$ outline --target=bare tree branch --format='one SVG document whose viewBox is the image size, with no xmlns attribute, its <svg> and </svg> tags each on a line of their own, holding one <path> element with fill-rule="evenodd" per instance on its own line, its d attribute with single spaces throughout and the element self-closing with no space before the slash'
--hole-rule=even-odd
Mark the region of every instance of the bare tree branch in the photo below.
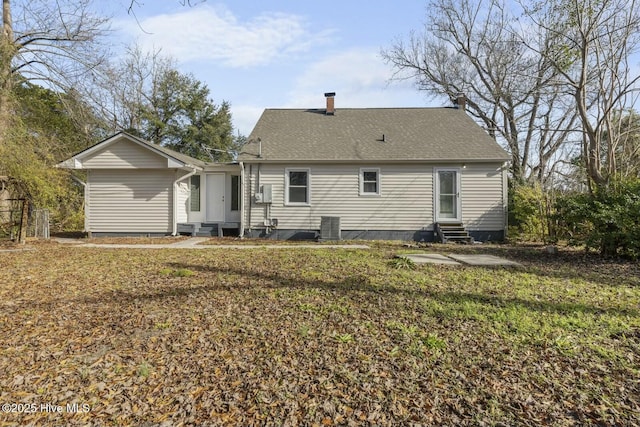
<svg viewBox="0 0 640 427">
<path fill-rule="evenodd" d="M 547 53 L 548 59 L 560 77 L 557 83 L 574 97 L 583 139 L 582 157 L 589 179 L 597 186 L 604 186 L 620 172 L 617 147 L 623 142 L 621 133 L 616 129 L 619 125 L 617 117 L 621 112 L 634 105 L 638 95 L 640 75 L 633 76 L 627 59 L 640 48 L 640 8 L 637 0 L 556 0 L 538 4 L 533 9 L 528 2 L 520 2 L 527 18 L 537 26 L 550 34 L 554 41 L 554 49 Z"/>
<path fill-rule="evenodd" d="M 551 42 L 544 32 L 523 31 L 518 28 L 516 17 L 509 13 L 503 0 L 433 0 L 429 3 L 427 20 L 424 33 L 412 32 L 408 42 L 399 41 L 381 53 L 383 58 L 395 68 L 395 78 L 413 78 L 419 89 L 434 97 L 454 98 L 461 91 L 468 96 L 468 112 L 488 129 L 511 153 L 511 173 L 516 180 L 523 181 L 534 179 L 544 183 L 550 168 L 545 165 L 561 147 L 567 135 L 540 131 L 567 116 L 569 126 L 575 114 L 571 96 L 551 84 L 559 76 L 543 53 L 551 47 Z M 523 40 L 537 48 L 542 53 L 538 54 L 527 47 Z M 548 105 L 556 105 L 555 109 L 543 108 Z"/>
</svg>

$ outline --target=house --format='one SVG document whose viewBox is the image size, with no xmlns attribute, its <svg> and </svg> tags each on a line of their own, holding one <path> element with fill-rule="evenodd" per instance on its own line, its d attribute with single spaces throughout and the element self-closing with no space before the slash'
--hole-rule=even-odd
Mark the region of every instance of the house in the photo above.
<svg viewBox="0 0 640 427">
<path fill-rule="evenodd" d="M 458 97 L 456 108 L 335 108 L 335 93 L 326 93 L 326 109 L 267 109 L 263 113 L 238 159 L 244 170 L 245 206 L 243 213 L 243 227 L 247 235 L 273 237 L 283 239 L 315 236 L 320 231 L 336 228 L 343 239 L 398 239 L 433 240 L 436 228 L 458 230 L 480 240 L 500 240 L 505 237 L 507 200 L 507 171 L 505 165 L 510 156 L 465 113 L 465 96 Z"/>
<path fill-rule="evenodd" d="M 383 239 L 409 239 L 430 241 L 437 237 L 449 238 L 456 230 L 480 240 L 500 240 L 505 237 L 507 197 L 507 153 L 464 112 L 465 99 L 461 96 L 454 108 L 335 108 L 335 93 L 327 93 L 325 109 L 268 109 L 264 111 L 236 162 L 228 164 L 210 163 L 191 158 L 124 133 L 117 134 L 77 154 L 58 166 L 86 171 L 86 230 L 94 235 L 169 234 L 222 235 L 230 232 L 244 236 L 284 239 L 310 238 Z"/>
<path fill-rule="evenodd" d="M 75 177 L 85 188 L 85 231 L 94 236 L 144 235 L 155 236 L 177 234 L 184 231 L 199 232 L 199 224 L 209 223 L 227 227 L 239 229 L 240 219 L 239 203 L 233 204 L 234 198 L 231 193 L 239 187 L 240 169 L 237 164 L 208 163 L 149 142 L 126 133 L 120 132 L 76 154 L 57 166 L 63 168 L 86 171 L 85 181 Z"/>
</svg>

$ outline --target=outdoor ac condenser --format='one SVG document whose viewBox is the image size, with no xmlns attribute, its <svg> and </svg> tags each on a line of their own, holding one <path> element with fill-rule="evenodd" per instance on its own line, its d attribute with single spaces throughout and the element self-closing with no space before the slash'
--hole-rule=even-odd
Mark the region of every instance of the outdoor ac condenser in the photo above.
<svg viewBox="0 0 640 427">
<path fill-rule="evenodd" d="M 341 234 L 340 217 L 321 216 L 320 233 L 320 240 L 341 240 Z"/>
</svg>

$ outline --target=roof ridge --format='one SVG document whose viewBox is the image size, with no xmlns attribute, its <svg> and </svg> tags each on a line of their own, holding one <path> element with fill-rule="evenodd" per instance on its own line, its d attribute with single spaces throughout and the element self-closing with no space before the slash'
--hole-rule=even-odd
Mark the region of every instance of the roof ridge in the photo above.
<svg viewBox="0 0 640 427">
<path fill-rule="evenodd" d="M 436 107 L 430 106 L 432 107 L 344 107 L 336 108 L 336 110 L 452 110 L 457 111 L 458 109 L 454 107 L 450 106 L 444 106 Z M 275 107 L 265 108 L 265 111 L 269 110 L 288 111 L 323 111 L 326 109 L 322 107 L 314 108 L 297 108 Z"/>
</svg>

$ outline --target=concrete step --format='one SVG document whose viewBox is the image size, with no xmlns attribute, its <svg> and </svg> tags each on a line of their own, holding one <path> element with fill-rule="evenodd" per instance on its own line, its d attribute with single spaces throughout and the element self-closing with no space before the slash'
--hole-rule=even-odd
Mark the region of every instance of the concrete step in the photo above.
<svg viewBox="0 0 640 427">
<path fill-rule="evenodd" d="M 218 224 L 204 223 L 202 223 L 199 228 L 195 235 L 199 237 L 207 237 L 218 236 Z"/>
<path fill-rule="evenodd" d="M 469 236 L 448 236 L 450 237 L 445 237 L 446 242 L 449 243 L 473 243 L 474 241 L 473 237 Z"/>
</svg>

